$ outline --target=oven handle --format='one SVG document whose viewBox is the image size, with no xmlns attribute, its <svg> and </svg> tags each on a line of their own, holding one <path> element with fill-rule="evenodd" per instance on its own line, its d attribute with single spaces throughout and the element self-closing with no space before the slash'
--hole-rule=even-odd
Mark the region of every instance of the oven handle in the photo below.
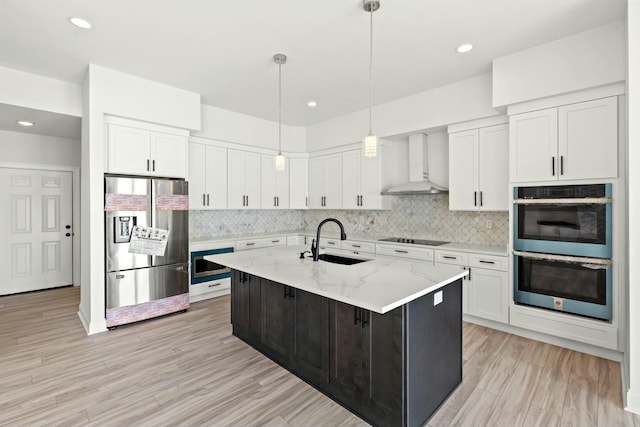
<svg viewBox="0 0 640 427">
<path fill-rule="evenodd" d="M 583 257 L 539 253 L 531 252 L 527 252 L 514 250 L 513 254 L 524 258 L 533 259 L 546 260 L 557 261 L 586 264 L 594 264 L 598 265 L 607 266 L 612 264 L 612 260 L 610 259 Z"/>
<path fill-rule="evenodd" d="M 551 205 L 574 204 L 608 204 L 612 203 L 612 197 L 602 197 L 600 198 L 567 198 L 545 199 L 514 199 L 512 204 L 519 205 L 517 204 L 528 205 Z"/>
</svg>

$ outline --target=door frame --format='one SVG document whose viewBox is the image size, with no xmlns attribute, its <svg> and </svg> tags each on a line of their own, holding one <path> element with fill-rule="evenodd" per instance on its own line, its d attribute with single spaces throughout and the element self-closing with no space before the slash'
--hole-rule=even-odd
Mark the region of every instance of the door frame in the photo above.
<svg viewBox="0 0 640 427">
<path fill-rule="evenodd" d="M 72 276 L 73 286 L 80 286 L 81 274 L 81 267 L 80 258 L 81 254 L 80 245 L 81 216 L 80 209 L 80 167 L 71 166 L 23 163 L 0 162 L 0 168 L 23 169 L 27 169 L 43 171 L 72 172 L 72 217 L 73 225 L 72 248 Z"/>
</svg>

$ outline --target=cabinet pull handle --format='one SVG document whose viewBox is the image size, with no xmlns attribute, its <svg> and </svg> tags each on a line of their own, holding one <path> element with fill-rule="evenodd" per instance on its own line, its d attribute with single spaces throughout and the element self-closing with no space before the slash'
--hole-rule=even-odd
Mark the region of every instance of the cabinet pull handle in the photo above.
<svg viewBox="0 0 640 427">
<path fill-rule="evenodd" d="M 218 283 L 209 284 L 208 287 L 210 288 L 214 287 L 219 286 L 223 283 L 222 282 L 218 282 Z"/>
<path fill-rule="evenodd" d="M 249 198 L 247 197 L 249 197 L 247 194 L 246 199 L 246 205 L 248 208 L 249 204 Z"/>
<path fill-rule="evenodd" d="M 153 160 L 152 163 L 152 171 L 155 171 L 155 160 Z"/>
<path fill-rule="evenodd" d="M 308 196 L 305 196 L 305 207 L 308 207 Z"/>
<path fill-rule="evenodd" d="M 287 289 L 288 291 L 288 286 L 285 286 L 283 285 L 284 294 L 283 299 L 287 299 L 288 295 Z"/>
<path fill-rule="evenodd" d="M 477 193 L 478 192 L 474 191 L 474 206 L 477 206 Z"/>
<path fill-rule="evenodd" d="M 555 176 L 555 156 L 553 156 L 552 159 L 552 176 Z"/>
<path fill-rule="evenodd" d="M 400 253 L 408 254 L 408 251 L 404 250 L 401 250 L 395 249 L 395 252 Z"/>
<path fill-rule="evenodd" d="M 210 204 L 210 196 L 208 193 L 206 198 L 207 200 L 207 206 L 211 205 Z"/>
<path fill-rule="evenodd" d="M 480 191 L 480 205 L 482 208 L 483 204 L 483 191 Z"/>
<path fill-rule="evenodd" d="M 560 156 L 560 175 L 563 175 L 564 173 L 563 160 L 564 156 Z"/>
<path fill-rule="evenodd" d="M 291 287 L 289 287 L 289 299 L 291 300 L 295 299 L 295 288 Z"/>
<path fill-rule="evenodd" d="M 359 314 L 360 309 L 358 307 L 354 307 L 354 325 L 358 325 L 357 324 L 360 319 Z"/>
<path fill-rule="evenodd" d="M 479 260 L 480 263 L 491 264 L 495 264 L 495 261 Z"/>
<path fill-rule="evenodd" d="M 255 245 L 255 242 L 250 242 L 245 244 L 247 245 L 245 246 L 251 246 Z"/>
<path fill-rule="evenodd" d="M 205 200 L 205 195 L 203 192 L 203 206 L 205 206 L 206 205 Z"/>
<path fill-rule="evenodd" d="M 360 248 L 361 246 L 362 245 L 352 244 L 352 247 L 356 248 Z"/>
<path fill-rule="evenodd" d="M 468 280 L 471 280 L 471 267 L 470 267 L 467 269 L 469 273 L 468 278 Z"/>
<path fill-rule="evenodd" d="M 149 171 L 150 169 L 150 161 L 151 160 L 147 159 L 147 163 L 146 170 Z"/>
<path fill-rule="evenodd" d="M 272 240 L 272 243 L 278 243 L 281 241 L 279 240 Z"/>
<path fill-rule="evenodd" d="M 327 244 L 331 245 L 335 245 L 336 243 L 332 241 L 328 241 Z"/>
<path fill-rule="evenodd" d="M 276 196 L 277 202 L 277 207 L 279 207 L 279 196 Z"/>
<path fill-rule="evenodd" d="M 273 199 L 273 203 L 274 207 L 277 206 L 276 201 L 276 196 L 274 196 Z"/>
<path fill-rule="evenodd" d="M 370 314 L 368 310 L 359 309 L 361 310 L 361 322 L 362 328 L 366 328 L 365 327 L 369 322 L 369 318 Z"/>
<path fill-rule="evenodd" d="M 454 256 L 443 255 L 442 258 L 456 260 L 457 258 L 458 257 Z"/>
</svg>

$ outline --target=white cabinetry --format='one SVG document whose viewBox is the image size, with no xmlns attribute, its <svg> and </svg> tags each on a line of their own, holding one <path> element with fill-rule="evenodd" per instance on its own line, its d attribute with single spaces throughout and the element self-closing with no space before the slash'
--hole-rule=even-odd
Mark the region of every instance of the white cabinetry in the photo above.
<svg viewBox="0 0 640 427">
<path fill-rule="evenodd" d="M 292 209 L 305 209 L 309 207 L 308 186 L 308 177 L 309 173 L 308 168 L 308 158 L 297 158 L 293 157 L 289 159 L 289 185 L 290 189 L 289 198 L 289 207 Z"/>
<path fill-rule="evenodd" d="M 349 240 L 341 241 L 342 252 L 356 255 L 361 254 L 376 254 L 376 244 L 372 242 L 360 241 Z"/>
<path fill-rule="evenodd" d="M 187 167 L 187 140 L 188 132 L 176 129 L 174 134 L 170 128 L 165 132 L 145 128 L 145 124 L 132 122 L 125 125 L 107 122 L 108 144 L 108 162 L 106 170 L 110 173 L 185 178 Z"/>
<path fill-rule="evenodd" d="M 413 247 L 415 246 L 404 245 L 382 244 L 378 243 L 376 246 L 376 254 L 381 255 L 412 259 L 414 259 L 433 262 L 434 258 L 434 250 L 432 249 Z"/>
<path fill-rule="evenodd" d="M 509 145 L 508 125 L 503 124 L 458 132 L 449 133 L 449 210 L 464 210 L 507 211 L 509 199 L 508 194 L 508 155 Z"/>
<path fill-rule="evenodd" d="M 253 239 L 247 239 L 239 240 L 235 242 L 235 251 L 239 251 L 243 250 L 281 246 L 286 246 L 287 242 L 286 236 L 275 236 L 273 237 L 269 237 Z"/>
<path fill-rule="evenodd" d="M 261 172 L 261 158 L 260 154 L 238 150 L 228 149 L 228 207 L 231 209 L 255 209 L 260 208 Z"/>
<path fill-rule="evenodd" d="M 261 205 L 263 209 L 285 209 L 289 208 L 289 161 L 285 158 L 285 171 L 275 171 L 275 156 L 263 154 L 261 160 L 262 164 L 261 171 Z"/>
<path fill-rule="evenodd" d="M 361 149 L 347 151 L 342 153 L 342 209 L 390 209 L 390 201 L 388 197 L 381 196 L 381 191 L 388 186 L 391 175 L 391 147 L 379 143 L 377 156 L 372 158 L 364 157 Z"/>
<path fill-rule="evenodd" d="M 508 257 L 442 250 L 438 249 L 435 253 L 436 262 L 448 264 L 457 265 L 464 269 L 469 270 L 469 275 L 463 279 L 463 313 L 473 316 L 507 324 L 509 320 L 509 308 L 508 261 Z"/>
<path fill-rule="evenodd" d="M 309 202 L 311 208 L 317 208 L 338 209 L 342 208 L 342 153 L 325 155 L 309 158 Z"/>
<path fill-rule="evenodd" d="M 227 206 L 227 149 L 225 148 L 191 142 L 189 144 L 189 201 L 190 209 L 199 210 L 225 209 Z"/>
<path fill-rule="evenodd" d="M 609 178 L 617 177 L 618 141 L 618 127 L 617 96 L 605 98 L 519 114 L 510 116 L 510 174 L 512 182 Z"/>
</svg>

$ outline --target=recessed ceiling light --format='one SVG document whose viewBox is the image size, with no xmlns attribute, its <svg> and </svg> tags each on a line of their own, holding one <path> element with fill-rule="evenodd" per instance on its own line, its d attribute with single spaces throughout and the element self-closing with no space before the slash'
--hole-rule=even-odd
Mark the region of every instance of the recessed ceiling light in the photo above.
<svg viewBox="0 0 640 427">
<path fill-rule="evenodd" d="M 18 123 L 18 124 L 25 127 L 29 127 L 34 126 L 35 123 L 30 121 L 22 120 L 20 120 L 16 122 Z"/>
<path fill-rule="evenodd" d="M 309 108 L 310 107 L 312 108 L 317 106 L 317 102 L 313 101 L 309 101 L 307 104 Z"/>
<path fill-rule="evenodd" d="M 92 24 L 86 20 L 82 18 L 76 17 L 71 17 L 68 21 L 77 27 L 84 29 L 88 29 L 92 28 Z"/>
<path fill-rule="evenodd" d="M 465 53 L 470 51 L 473 49 L 473 45 L 471 44 L 465 43 L 467 44 L 463 44 L 458 47 L 457 47 L 456 51 L 459 53 Z"/>
</svg>

